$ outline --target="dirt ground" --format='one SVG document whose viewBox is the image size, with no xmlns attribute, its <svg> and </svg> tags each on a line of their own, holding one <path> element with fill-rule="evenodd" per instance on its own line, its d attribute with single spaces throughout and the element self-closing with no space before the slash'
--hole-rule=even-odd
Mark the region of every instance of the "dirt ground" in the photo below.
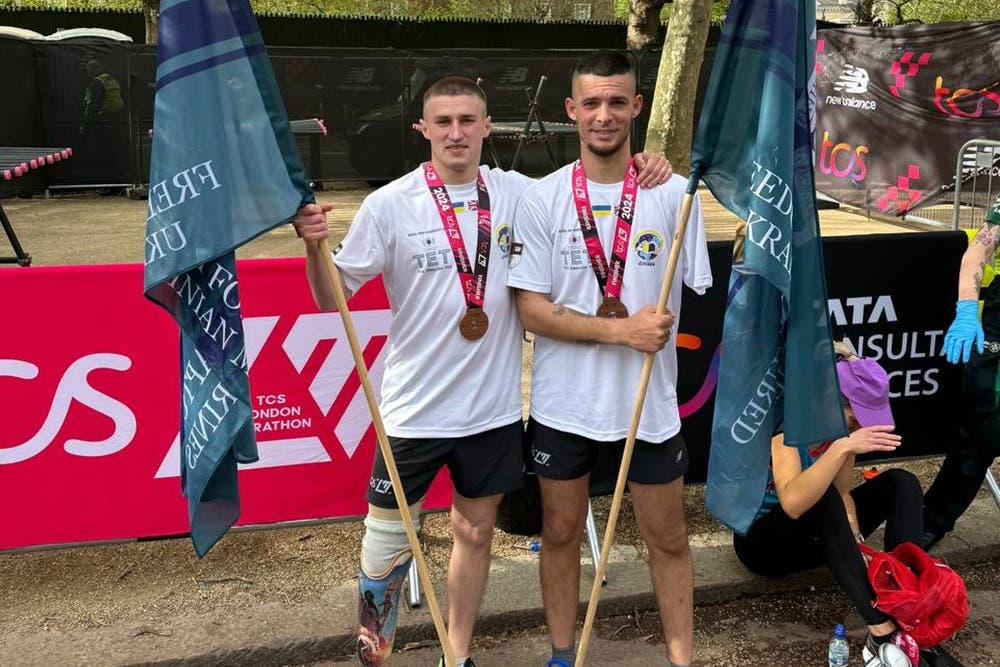
<svg viewBox="0 0 1000 667">
<path fill-rule="evenodd" d="M 849 603 L 845 597 L 829 588 L 768 596 L 748 597 L 718 605 L 701 605 L 695 608 L 694 628 L 695 664 L 704 667 L 794 667 L 824 664 L 831 629 L 843 619 Z M 998 612 L 1000 573 L 997 560 L 992 560 L 963 569 L 972 609 L 967 623 L 957 635 L 946 643 L 947 650 L 968 667 L 986 667 L 1000 663 L 1000 616 Z M 662 663 L 665 650 L 658 614 L 637 610 L 632 614 L 597 619 L 587 660 L 589 664 L 641 667 Z M 542 627 L 520 632 L 474 639 L 472 654 L 480 667 L 542 664 L 549 654 L 547 629 Z M 393 667 L 422 667 L 435 663 L 439 650 L 434 641 L 410 644 L 393 658 Z M 859 665 L 863 631 L 861 623 L 851 623 L 848 637 L 851 647 L 851 664 Z M 354 661 L 324 661 L 311 667 L 353 667 Z"/>
<path fill-rule="evenodd" d="M 95 627 L 121 620 L 183 613 L 193 603 L 238 613 L 247 601 L 266 599 L 294 602 L 317 596 L 332 583 L 355 577 L 362 529 L 357 521 L 248 531 L 232 531 L 202 561 L 196 558 L 187 538 L 0 554 L 0 638 L 37 631 Z M 55 197 L 4 200 L 3 204 L 25 249 L 34 257 L 34 266 L 142 262 L 145 203 L 91 194 L 61 195 Z M 341 238 L 367 189 L 334 185 L 318 195 L 320 200 L 335 203 L 331 224 L 334 244 Z M 447 514 L 429 515 L 422 534 L 432 574 L 441 575 L 447 562 L 450 543 Z M 240 257 L 274 257 L 302 255 L 302 245 L 288 225 L 267 234 L 239 251 Z M 705 510 L 701 485 L 686 489 L 685 506 L 692 539 L 719 539 L 721 528 Z M 858 218 L 853 222 L 838 219 L 824 222 L 834 234 L 909 229 Z M 642 547 L 628 503 L 619 522 L 617 542 Z M 496 556 L 524 555 L 525 538 L 498 533 L 494 548 Z M 907 463 L 927 485 L 937 468 L 937 461 Z M 604 525 L 609 503 L 605 498 L 594 503 L 599 528 Z M 717 239 L 734 221 L 719 213 Z M 2 266 L 1 270 L 23 270 L 13 266 Z"/>
<path fill-rule="evenodd" d="M 0 640 L 39 630 L 64 631 L 94 628 L 108 624 L 182 614 L 194 604 L 237 614 L 248 604 L 272 599 L 292 604 L 316 598 L 333 583 L 349 581 L 356 576 L 362 529 L 360 521 L 230 531 L 202 561 L 196 558 L 188 538 L 181 538 L 17 552 L 0 553 Z M 725 529 L 705 510 L 703 484 L 685 488 L 685 512 L 692 543 L 727 541 Z M 436 580 L 444 576 L 450 549 L 450 531 L 447 513 L 428 514 L 423 522 L 422 539 L 429 569 Z M 632 545 L 646 557 L 629 502 L 625 502 L 618 525 L 615 544 Z M 492 549 L 496 558 L 524 556 L 528 538 L 497 532 Z M 916 473 L 926 487 L 939 467 L 936 459 L 898 464 Z M 602 537 L 607 518 L 610 498 L 594 499 L 595 520 Z"/>
</svg>

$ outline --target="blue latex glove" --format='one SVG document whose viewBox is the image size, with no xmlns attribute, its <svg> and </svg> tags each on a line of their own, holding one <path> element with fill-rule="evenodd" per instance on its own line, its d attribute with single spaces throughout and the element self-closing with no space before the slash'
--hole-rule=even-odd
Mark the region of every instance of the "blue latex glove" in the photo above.
<svg viewBox="0 0 1000 667">
<path fill-rule="evenodd" d="M 983 353 L 984 332 L 978 316 L 978 301 L 971 299 L 957 301 L 956 307 L 956 316 L 947 333 L 944 340 L 944 345 L 947 361 L 957 364 L 961 356 L 962 363 L 968 363 L 973 343 L 979 353 Z"/>
</svg>

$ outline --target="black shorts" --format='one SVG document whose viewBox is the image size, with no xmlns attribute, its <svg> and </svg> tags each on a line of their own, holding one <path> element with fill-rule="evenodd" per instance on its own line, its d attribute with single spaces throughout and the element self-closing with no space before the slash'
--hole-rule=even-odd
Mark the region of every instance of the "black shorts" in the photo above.
<svg viewBox="0 0 1000 667">
<path fill-rule="evenodd" d="M 608 442 L 594 440 L 548 427 L 529 418 L 527 436 L 531 443 L 533 471 L 541 478 L 558 480 L 576 479 L 595 471 L 600 459 L 609 460 L 616 476 L 624 453 L 625 439 Z M 634 448 L 627 479 L 640 484 L 666 484 L 683 476 L 688 470 L 688 457 L 683 439 L 680 433 L 660 443 L 652 443 L 637 439 Z"/>
<path fill-rule="evenodd" d="M 460 495 L 470 498 L 481 498 L 516 490 L 523 485 L 524 462 L 522 452 L 523 422 L 519 420 L 511 424 L 469 436 L 454 438 L 388 438 L 409 505 L 413 504 L 425 497 L 434 478 L 442 466 L 447 465 L 454 488 Z M 398 509 L 397 503 L 381 451 L 377 448 L 367 496 L 368 502 L 377 507 L 388 509 Z"/>
</svg>

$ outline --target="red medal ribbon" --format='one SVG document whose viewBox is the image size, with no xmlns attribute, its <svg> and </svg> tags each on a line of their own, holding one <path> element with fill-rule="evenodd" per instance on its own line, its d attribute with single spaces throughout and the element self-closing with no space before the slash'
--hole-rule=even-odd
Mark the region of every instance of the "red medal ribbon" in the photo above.
<svg viewBox="0 0 1000 667">
<path fill-rule="evenodd" d="M 457 217 L 446 187 L 431 162 L 422 164 L 424 176 L 452 249 L 467 308 L 482 308 L 484 303 L 492 237 L 492 230 L 489 195 L 481 172 L 477 172 L 478 207 L 477 220 L 477 250 L 474 264 L 470 263 Z"/>
<path fill-rule="evenodd" d="M 627 170 L 618 207 L 610 261 L 610 268 L 601 242 L 591 207 L 585 171 L 580 160 L 575 163 L 572 175 L 573 196 L 580 226 L 598 285 L 605 299 L 620 299 L 631 233 L 632 222 L 634 218 L 638 188 L 637 173 L 633 160 L 629 159 Z"/>
</svg>

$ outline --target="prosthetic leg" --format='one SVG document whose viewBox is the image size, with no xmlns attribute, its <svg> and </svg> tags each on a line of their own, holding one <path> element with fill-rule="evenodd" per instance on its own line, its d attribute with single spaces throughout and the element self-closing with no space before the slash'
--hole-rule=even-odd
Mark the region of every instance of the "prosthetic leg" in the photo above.
<svg viewBox="0 0 1000 667">
<path fill-rule="evenodd" d="M 362 545 L 362 556 L 358 579 L 359 585 L 359 604 L 356 655 L 362 667 L 381 667 L 391 654 L 395 636 L 401 592 L 410 567 L 411 553 L 399 511 L 370 506 L 368 515 L 365 521 L 366 531 Z M 411 516 L 419 516 L 421 503 L 411 506 Z M 419 531 L 419 521 L 415 521 L 415 530 Z"/>
</svg>

